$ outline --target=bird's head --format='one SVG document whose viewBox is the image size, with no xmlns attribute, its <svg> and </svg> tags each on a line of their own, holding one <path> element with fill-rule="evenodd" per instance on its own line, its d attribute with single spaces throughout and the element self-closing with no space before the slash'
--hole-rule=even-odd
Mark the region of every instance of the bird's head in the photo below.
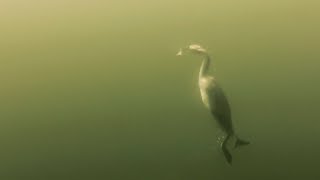
<svg viewBox="0 0 320 180">
<path fill-rule="evenodd" d="M 201 45 L 195 44 L 193 44 L 186 47 L 182 48 L 181 47 L 178 53 L 175 55 L 180 56 L 181 56 L 188 52 L 193 54 L 202 55 L 207 55 L 207 50 L 200 46 Z"/>
</svg>

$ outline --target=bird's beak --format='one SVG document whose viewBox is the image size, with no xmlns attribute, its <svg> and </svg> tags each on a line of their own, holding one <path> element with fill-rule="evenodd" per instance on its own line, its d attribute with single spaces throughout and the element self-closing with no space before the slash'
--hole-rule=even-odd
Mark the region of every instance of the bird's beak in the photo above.
<svg viewBox="0 0 320 180">
<path fill-rule="evenodd" d="M 179 51 L 176 55 L 177 56 L 182 56 L 182 49 L 181 47 Z"/>
</svg>

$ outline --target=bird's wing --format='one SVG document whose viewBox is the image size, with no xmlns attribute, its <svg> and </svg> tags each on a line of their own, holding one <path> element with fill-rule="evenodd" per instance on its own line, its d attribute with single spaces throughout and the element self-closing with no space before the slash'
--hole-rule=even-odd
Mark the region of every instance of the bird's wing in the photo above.
<svg viewBox="0 0 320 180">
<path fill-rule="evenodd" d="M 211 106 L 211 111 L 214 116 L 219 120 L 226 121 L 231 121 L 231 112 L 229 103 L 225 94 L 223 90 L 217 84 L 212 90 L 209 96 L 210 98 L 210 100 L 213 106 Z"/>
<path fill-rule="evenodd" d="M 218 122 L 218 123 L 222 129 L 228 133 L 232 133 L 233 132 L 233 128 L 231 114 L 230 106 L 226 96 L 223 91 L 220 87 L 217 87 L 216 86 L 214 95 L 212 97 L 213 102 L 214 100 L 214 105 L 211 109 L 211 112 L 212 114 Z"/>
</svg>

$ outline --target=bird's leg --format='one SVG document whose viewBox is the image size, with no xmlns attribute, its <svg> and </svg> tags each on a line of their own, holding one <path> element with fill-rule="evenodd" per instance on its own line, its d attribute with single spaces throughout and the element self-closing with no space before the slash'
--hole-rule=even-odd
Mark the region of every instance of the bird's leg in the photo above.
<svg viewBox="0 0 320 180">
<path fill-rule="evenodd" d="M 224 140 L 221 145 L 222 150 L 227 161 L 231 166 L 232 163 L 232 156 L 228 149 L 227 148 L 227 143 L 231 136 L 229 133 L 226 138 Z"/>
</svg>

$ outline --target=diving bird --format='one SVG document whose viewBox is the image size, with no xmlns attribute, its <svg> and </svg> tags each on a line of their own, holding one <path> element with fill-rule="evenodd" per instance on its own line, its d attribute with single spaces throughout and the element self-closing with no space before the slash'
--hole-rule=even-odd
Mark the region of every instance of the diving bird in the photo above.
<svg viewBox="0 0 320 180">
<path fill-rule="evenodd" d="M 232 124 L 231 111 L 229 103 L 225 94 L 217 81 L 215 77 L 209 75 L 208 71 L 209 71 L 210 64 L 211 60 L 210 56 L 207 52 L 207 50 L 200 46 L 201 45 L 193 44 L 181 49 L 177 54 L 179 56 L 183 55 L 185 51 L 201 56 L 203 59 L 199 74 L 199 80 L 198 80 L 202 101 L 204 105 L 211 113 L 215 119 L 222 130 L 226 133 L 226 137 L 221 144 L 221 148 L 224 155 L 228 163 L 232 165 L 232 156 L 230 152 L 227 147 L 227 143 L 233 136 L 236 140 L 234 146 L 235 148 L 239 146 L 249 144 L 249 142 L 241 139 L 236 135 Z"/>
</svg>

